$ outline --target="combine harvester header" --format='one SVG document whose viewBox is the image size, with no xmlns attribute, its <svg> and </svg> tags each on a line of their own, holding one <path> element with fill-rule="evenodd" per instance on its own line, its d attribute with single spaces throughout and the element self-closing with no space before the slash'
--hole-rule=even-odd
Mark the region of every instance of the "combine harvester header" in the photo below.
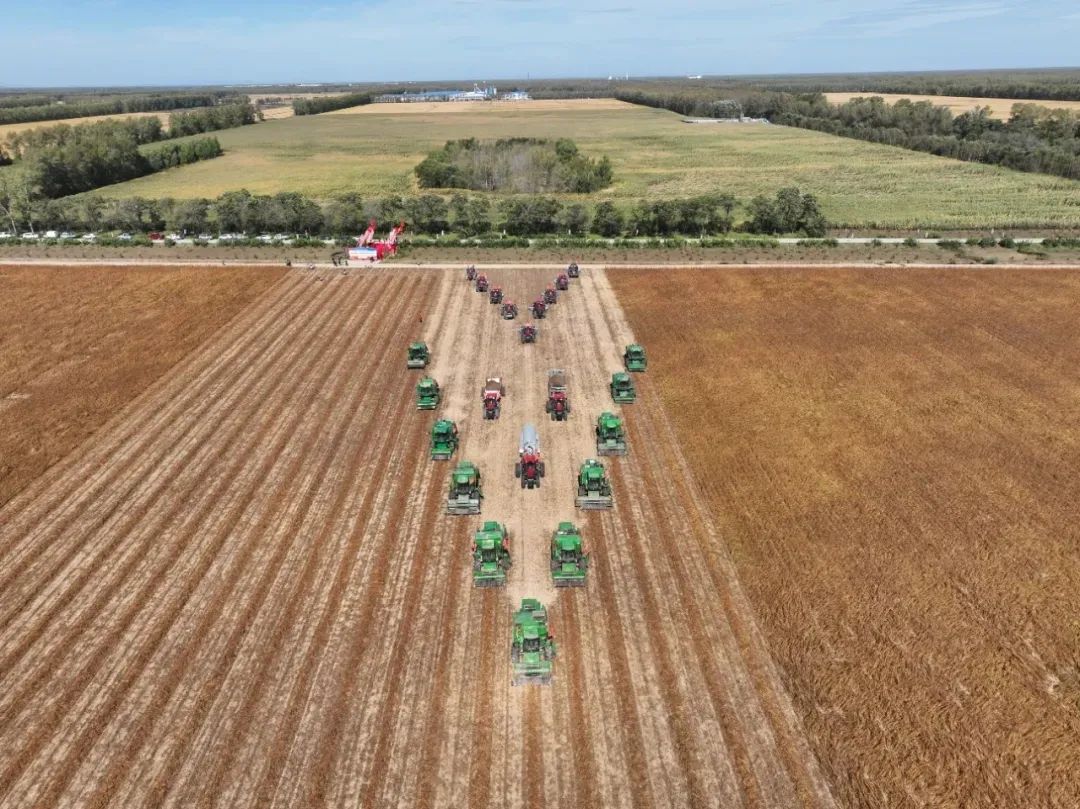
<svg viewBox="0 0 1080 809">
<path fill-rule="evenodd" d="M 347 256 L 350 261 L 367 262 L 373 264 L 396 254 L 398 247 L 398 239 L 400 235 L 406 228 L 406 223 L 402 221 L 390 231 L 385 241 L 372 241 L 376 227 L 376 220 L 371 220 L 367 229 L 363 235 L 358 238 L 356 245 L 348 249 Z"/>
</svg>

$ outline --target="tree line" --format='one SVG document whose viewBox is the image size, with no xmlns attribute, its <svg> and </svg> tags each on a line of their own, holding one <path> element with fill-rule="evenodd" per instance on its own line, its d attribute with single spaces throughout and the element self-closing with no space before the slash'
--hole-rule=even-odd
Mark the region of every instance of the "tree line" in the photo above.
<svg viewBox="0 0 1080 809">
<path fill-rule="evenodd" d="M 373 96 L 369 93 L 351 93 L 343 95 L 318 97 L 307 99 L 294 99 L 293 104 L 294 115 L 312 115 L 357 106 L 371 104 Z"/>
<path fill-rule="evenodd" d="M 365 200 L 357 193 L 320 201 L 292 192 L 258 196 L 245 190 L 226 193 L 214 199 L 107 199 L 92 194 L 56 199 L 29 199 L 0 184 L 0 214 L 11 220 L 11 227 L 83 231 L 115 230 L 135 232 L 168 231 L 191 234 L 228 233 L 281 233 L 343 238 L 360 234 L 374 217 L 385 228 L 400 220 L 408 221 L 410 233 L 433 235 L 455 234 L 462 237 L 567 235 L 581 238 L 591 233 L 605 238 L 687 236 L 695 238 L 726 234 L 735 229 L 759 234 L 800 233 L 813 237 L 825 235 L 825 222 L 814 198 L 795 189 L 783 189 L 774 198 L 758 197 L 744 204 L 724 193 L 678 199 L 641 201 L 622 209 L 609 199 L 592 206 L 539 194 L 493 200 L 486 196 L 455 194 L 448 198 L 433 193 L 412 197 L 390 196 Z M 749 217 L 736 229 L 733 212 L 744 207 Z"/>
<path fill-rule="evenodd" d="M 177 112 L 170 115 L 168 131 L 170 137 L 180 137 L 238 127 L 253 124 L 260 119 L 260 115 L 251 103 L 245 101 L 239 103 L 225 104 L 187 112 Z"/>
<path fill-rule="evenodd" d="M 799 127 L 963 160 L 1002 166 L 1017 170 L 1080 179 L 1080 113 L 1033 104 L 1016 104 L 1008 121 L 992 118 L 989 108 L 981 108 L 956 116 L 947 108 L 925 101 L 899 100 L 891 105 L 880 97 L 857 98 L 842 104 L 832 104 L 820 93 L 759 92 L 743 94 L 737 101 L 746 116 L 763 117 L 776 124 Z M 671 110 L 686 115 L 709 115 L 708 100 L 697 94 L 632 91 L 617 96 L 629 102 Z"/>
<path fill-rule="evenodd" d="M 606 155 L 598 161 L 582 155 L 571 139 L 550 140 L 518 137 L 491 141 L 480 141 L 475 138 L 448 141 L 443 148 L 430 153 L 415 169 L 420 188 L 458 188 L 481 191 L 501 191 L 526 194 L 549 193 L 589 193 L 608 186 L 612 180 L 612 166 Z"/>
<path fill-rule="evenodd" d="M 0 107 L 0 124 L 12 124 L 116 114 L 143 112 L 154 112 L 214 106 L 227 99 L 246 102 L 246 97 L 239 96 L 234 92 L 215 91 L 194 93 L 153 93 L 100 98 L 77 96 L 68 96 L 56 101 L 42 104 L 38 98 L 28 105 L 13 107 Z"/>
<path fill-rule="evenodd" d="M 160 131 L 160 122 L 155 118 L 131 122 L 106 121 L 80 126 L 63 126 L 23 133 L 19 140 L 16 165 L 0 170 L 0 182 L 19 189 L 29 200 L 41 198 L 53 199 L 90 190 L 142 176 L 166 168 L 220 155 L 223 150 L 215 137 L 205 137 L 144 150 L 141 146 L 155 140 L 154 133 Z"/>
</svg>

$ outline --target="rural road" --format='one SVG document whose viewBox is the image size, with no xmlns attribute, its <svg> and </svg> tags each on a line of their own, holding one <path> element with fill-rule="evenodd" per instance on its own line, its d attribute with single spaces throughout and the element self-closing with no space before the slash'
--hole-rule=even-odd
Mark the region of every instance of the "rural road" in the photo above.
<svg viewBox="0 0 1080 809">
<path fill-rule="evenodd" d="M 828 807 L 835 805 L 648 374 L 639 375 L 639 403 L 622 408 L 629 427 L 630 455 L 609 461 L 617 508 L 586 515 L 574 509 L 573 471 L 592 452 L 591 421 L 611 405 L 605 387 L 631 334 L 602 269 L 587 267 L 542 322 L 539 343 L 521 347 L 510 324 L 454 270 L 393 268 L 293 271 L 208 344 L 121 412 L 88 442 L 0 511 L 0 806 L 189 806 Z M 512 600 L 525 594 L 547 599 L 559 652 L 552 685 L 511 687 L 509 648 Z M 480 518 L 443 515 L 449 464 L 427 460 L 427 431 L 442 412 L 456 418 L 464 440 L 459 456 L 479 462 L 487 484 Z M 470 536 L 484 518 L 508 523 L 514 563 L 506 590 L 472 588 Z M 560 518 L 581 524 L 592 562 L 587 588 L 553 591 L 546 567 L 547 539 Z M 441 412 L 416 412 L 412 391 L 419 374 L 404 369 L 404 346 L 422 335 L 433 348 L 432 372 L 447 393 Z M 527 419 L 539 428 L 548 472 L 540 490 L 523 491 L 512 476 L 519 429 Z M 549 269 L 493 268 L 487 274 L 523 307 L 553 278 Z M 568 423 L 553 423 L 543 416 L 546 370 L 566 368 L 574 411 Z M 486 374 L 502 373 L 509 387 L 501 420 L 482 422 L 478 395 Z"/>
</svg>

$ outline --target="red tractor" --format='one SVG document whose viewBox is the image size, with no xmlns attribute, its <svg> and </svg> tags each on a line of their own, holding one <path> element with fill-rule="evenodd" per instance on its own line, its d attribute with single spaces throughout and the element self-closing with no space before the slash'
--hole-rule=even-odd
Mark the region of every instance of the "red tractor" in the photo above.
<svg viewBox="0 0 1080 809">
<path fill-rule="evenodd" d="M 533 324 L 529 323 L 522 326 L 519 331 L 520 341 L 522 343 L 535 343 L 537 336 L 537 329 Z"/>
<path fill-rule="evenodd" d="M 515 475 L 520 481 L 522 488 L 538 488 L 545 472 L 541 457 L 539 440 L 535 427 L 531 424 L 526 424 L 522 431 L 519 446 L 519 459 L 515 466 Z"/>
<path fill-rule="evenodd" d="M 543 298 L 546 305 L 554 305 L 557 301 L 557 293 L 554 287 L 550 286 L 543 292 Z"/>
<path fill-rule="evenodd" d="M 559 421 L 565 421 L 570 413 L 570 405 L 567 395 L 566 371 L 560 369 L 553 369 L 548 372 L 548 379 L 547 383 L 548 397 L 544 410 L 549 414 L 552 420 Z"/>
<path fill-rule="evenodd" d="M 543 298 L 539 298 L 532 304 L 531 308 L 533 316 L 537 319 L 544 319 L 546 316 L 546 305 Z"/>
<path fill-rule="evenodd" d="M 501 380 L 501 377 L 489 377 L 482 389 L 483 418 L 486 420 L 494 420 L 498 419 L 501 412 L 501 400 L 505 393 L 505 387 Z"/>
<path fill-rule="evenodd" d="M 477 270 L 475 265 L 469 265 L 466 269 L 466 279 L 471 282 L 475 280 L 477 275 Z"/>
<path fill-rule="evenodd" d="M 479 274 L 475 281 L 475 287 L 477 292 L 483 293 L 488 291 L 489 286 L 487 277 L 483 274 Z"/>
<path fill-rule="evenodd" d="M 492 304 L 498 304 L 502 303 L 503 297 L 503 293 L 501 287 L 496 286 L 492 286 L 489 292 L 489 302 Z"/>
<path fill-rule="evenodd" d="M 512 320 L 516 318 L 518 314 L 518 308 L 512 301 L 508 301 L 502 304 L 501 313 L 501 317 L 506 320 Z"/>
<path fill-rule="evenodd" d="M 560 274 L 556 279 L 555 283 L 556 289 L 560 291 L 564 291 L 568 290 L 569 286 L 569 277 L 565 274 Z"/>
</svg>

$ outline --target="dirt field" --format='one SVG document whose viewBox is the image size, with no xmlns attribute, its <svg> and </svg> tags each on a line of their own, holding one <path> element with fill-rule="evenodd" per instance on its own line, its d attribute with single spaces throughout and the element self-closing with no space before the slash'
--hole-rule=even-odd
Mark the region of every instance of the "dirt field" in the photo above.
<svg viewBox="0 0 1080 809">
<path fill-rule="evenodd" d="M 946 106 L 956 115 L 971 111 L 977 107 L 990 107 L 993 116 L 1004 120 L 1010 117 L 1013 105 L 1019 103 L 1038 104 L 1052 108 L 1067 109 L 1075 111 L 1080 110 L 1080 101 L 1033 100 L 922 95 L 867 93 L 824 93 L 828 101 L 835 103 L 844 103 L 858 97 L 879 96 L 891 104 L 905 98 L 915 102 L 927 101 L 939 106 Z"/>
<path fill-rule="evenodd" d="M 140 267 L 0 267 L 0 301 L 4 301 L 0 329 L 0 505 L 81 443 L 112 416 L 270 286 L 284 272 L 275 268 L 231 269 Z"/>
<path fill-rule="evenodd" d="M 1080 376 L 1080 345 L 1075 318 L 1080 276 L 1076 271 L 928 270 L 773 271 L 732 269 L 709 272 L 658 270 L 609 272 L 630 323 L 652 353 L 644 390 L 662 400 L 762 624 L 804 724 L 841 803 L 850 806 L 1007 806 L 1074 807 L 1080 791 L 1080 506 Z M 640 410 L 631 410 L 632 427 L 641 432 Z"/>
<path fill-rule="evenodd" d="M 0 801 L 10 806 L 273 806 L 830 807 L 834 803 L 715 530 L 651 385 L 629 412 L 631 455 L 611 463 L 617 508 L 587 517 L 573 510 L 573 470 L 593 449 L 590 419 L 611 405 L 604 387 L 630 334 L 604 273 L 589 268 L 541 324 L 540 342 L 527 348 L 456 270 L 294 271 L 179 369 L 0 512 Z M 514 560 L 507 592 L 472 588 L 468 542 L 480 519 L 442 515 L 449 464 L 427 461 L 427 433 L 436 414 L 415 411 L 412 389 L 419 374 L 404 369 L 404 346 L 419 335 L 434 348 L 433 372 L 448 394 L 440 412 L 456 418 L 465 440 L 461 456 L 478 461 L 486 479 L 483 517 L 508 523 Z M 527 593 L 547 599 L 560 652 L 551 686 L 511 688 L 508 653 L 512 599 Z M 550 586 L 545 560 L 550 530 L 563 518 L 580 521 L 593 559 L 588 588 L 555 593 Z M 527 493 L 513 479 L 518 429 L 526 419 L 538 424 L 548 467 L 543 488 Z M 545 370 L 554 365 L 568 369 L 574 414 L 564 425 L 543 420 Z M 481 421 L 480 382 L 490 372 L 502 372 L 509 387 L 501 420 Z M 522 305 L 553 276 L 554 268 L 492 275 Z"/>
</svg>

